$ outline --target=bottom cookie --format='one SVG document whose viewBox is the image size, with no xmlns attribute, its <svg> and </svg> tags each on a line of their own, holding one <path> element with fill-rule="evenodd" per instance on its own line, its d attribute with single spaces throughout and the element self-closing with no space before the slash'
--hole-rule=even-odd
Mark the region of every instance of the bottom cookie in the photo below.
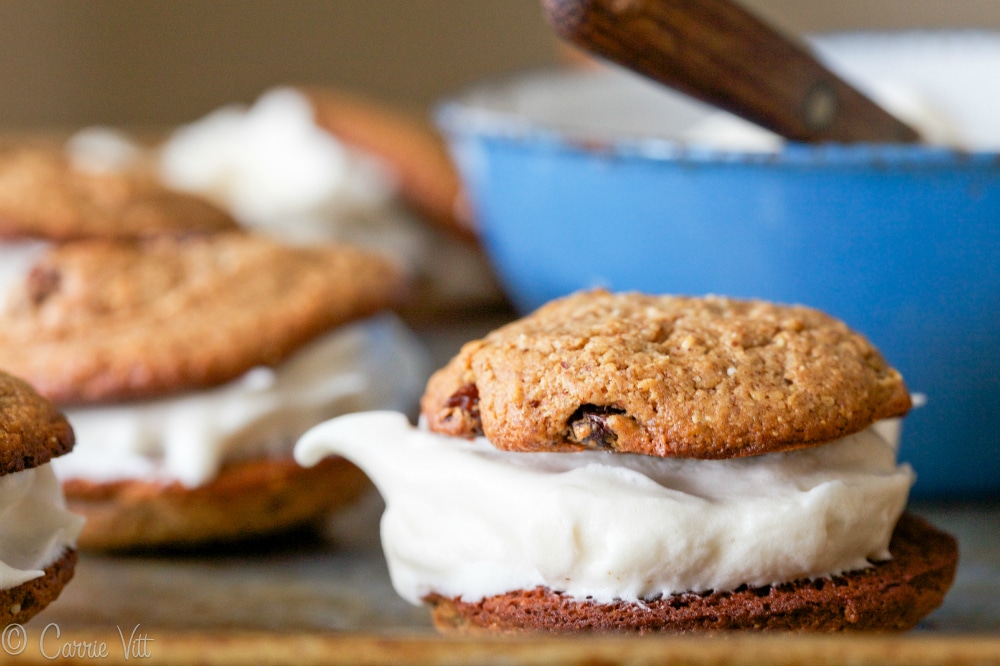
<svg viewBox="0 0 1000 666">
<path fill-rule="evenodd" d="M 0 627 L 5 627 L 13 623 L 23 624 L 57 598 L 65 585 L 72 579 L 77 558 L 76 550 L 68 550 L 57 560 L 44 569 L 43 575 L 6 590 L 0 590 Z"/>
<path fill-rule="evenodd" d="M 331 458 L 312 468 L 302 468 L 291 458 L 253 460 L 226 465 L 209 484 L 190 489 L 177 482 L 168 484 L 138 480 L 99 483 L 78 479 L 66 480 L 63 485 L 69 509 L 86 517 L 87 521 L 79 540 L 81 549 L 117 550 L 192 546 L 253 538 L 317 521 L 331 511 L 356 499 L 370 485 L 363 473 L 343 458 Z"/>
<path fill-rule="evenodd" d="M 614 632 L 695 632 L 737 630 L 816 632 L 861 631 L 905 631 L 915 626 L 919 620 L 940 605 L 954 577 L 959 553 L 955 539 L 914 515 L 904 514 L 896 527 L 889 547 L 894 559 L 840 576 L 753 588 L 744 586 L 729 592 L 688 593 L 639 602 L 598 603 L 570 598 L 544 588 L 514 591 L 470 603 L 433 594 L 424 599 L 431 607 L 434 624 L 441 633 Z"/>
</svg>

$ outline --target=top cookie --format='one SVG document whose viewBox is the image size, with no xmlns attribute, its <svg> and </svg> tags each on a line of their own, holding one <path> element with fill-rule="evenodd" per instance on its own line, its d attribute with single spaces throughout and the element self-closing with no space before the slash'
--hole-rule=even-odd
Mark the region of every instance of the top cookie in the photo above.
<svg viewBox="0 0 1000 666">
<path fill-rule="evenodd" d="M 912 403 L 901 377 L 866 339 L 835 319 L 812 308 L 713 297 L 695 298 L 596 291 L 576 294 L 548 304 L 530 315 L 465 345 L 451 362 L 432 376 L 422 401 L 422 411 L 431 430 L 458 436 L 484 435 L 500 450 L 543 451 L 600 448 L 624 453 L 716 459 L 747 456 L 820 444 L 862 430 L 878 419 L 906 414 Z"/>
<path fill-rule="evenodd" d="M 51 403 L 40 396 L 26 382 L 0 371 L 0 476 L 39 466 L 71 450 L 74 444 L 74 434 L 67 420 Z"/>
<path fill-rule="evenodd" d="M 241 232 L 181 238 L 164 237 L 142 242 L 82 241 L 52 248 L 38 260 L 25 281 L 12 291 L 5 311 L 0 312 L 0 367 L 26 378 L 46 397 L 63 404 L 145 397 L 226 382 L 259 365 L 274 365 L 315 337 L 341 323 L 367 315 L 397 302 L 405 287 L 397 270 L 379 255 L 345 246 L 288 247 L 269 239 Z"/>
<path fill-rule="evenodd" d="M 27 237 L 64 241 L 88 238 L 141 238 L 164 234 L 209 233 L 237 228 L 235 221 L 225 212 L 201 198 L 167 189 L 147 170 L 139 168 L 120 171 L 92 172 L 76 169 L 60 145 L 43 146 L 16 146 L 0 150 L 0 237 L 16 238 Z"/>
</svg>

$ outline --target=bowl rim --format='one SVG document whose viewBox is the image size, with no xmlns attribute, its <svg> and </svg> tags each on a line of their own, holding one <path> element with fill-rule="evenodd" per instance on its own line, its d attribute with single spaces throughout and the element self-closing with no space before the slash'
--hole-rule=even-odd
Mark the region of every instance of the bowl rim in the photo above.
<svg viewBox="0 0 1000 666">
<path fill-rule="evenodd" d="M 516 111 L 487 106 L 482 100 L 496 99 L 497 92 L 510 91 L 533 81 L 595 78 L 617 70 L 616 66 L 587 69 L 562 66 L 546 66 L 517 72 L 475 84 L 440 102 L 434 109 L 434 120 L 443 133 L 454 142 L 474 138 L 497 144 L 518 145 L 535 149 L 668 162 L 773 164 L 802 166 L 835 164 L 847 166 L 981 168 L 1000 168 L 1000 148 L 972 149 L 939 145 L 870 143 L 840 144 L 831 143 L 813 144 L 785 141 L 778 150 L 748 149 L 686 142 L 683 138 L 634 134 L 614 136 L 577 127 L 559 127 L 553 121 L 534 120 Z M 1000 30 L 958 29 L 885 31 L 869 30 L 834 31 L 805 36 L 819 47 L 826 41 L 883 39 L 887 36 L 898 41 L 919 40 L 952 45 L 958 40 L 1000 45 Z"/>
<path fill-rule="evenodd" d="M 479 107 L 459 97 L 441 102 L 435 109 L 434 118 L 437 125 L 454 145 L 476 139 L 492 145 L 507 145 L 545 152 L 558 152 L 600 158 L 637 159 L 654 162 L 732 163 L 798 166 L 837 165 L 881 168 L 906 167 L 990 168 L 1000 170 L 1000 151 L 974 150 L 917 144 L 857 143 L 853 144 L 785 142 L 779 151 L 763 151 L 688 144 L 681 140 L 658 137 L 627 137 L 609 138 L 533 123 L 519 114 Z"/>
</svg>

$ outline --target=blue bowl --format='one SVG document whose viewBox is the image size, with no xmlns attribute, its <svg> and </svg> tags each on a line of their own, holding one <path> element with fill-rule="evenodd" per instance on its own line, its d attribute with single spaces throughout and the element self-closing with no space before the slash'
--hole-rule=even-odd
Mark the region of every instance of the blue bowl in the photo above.
<svg viewBox="0 0 1000 666">
<path fill-rule="evenodd" d="M 835 315 L 868 336 L 904 376 L 912 392 L 927 395 L 926 404 L 910 413 L 903 427 L 900 458 L 911 463 L 919 476 L 913 493 L 920 496 L 996 496 L 1000 484 L 1000 153 L 966 152 L 918 146 L 785 146 L 776 151 L 743 151 L 697 148 L 671 139 L 631 136 L 608 139 L 526 117 L 501 104 L 488 104 L 480 92 L 440 108 L 439 123 L 448 134 L 480 224 L 482 242 L 514 304 L 525 313 L 555 297 L 593 286 L 658 293 L 721 294 L 811 305 Z M 562 95 L 577 80 L 605 74 L 559 75 L 531 78 L 528 86 Z"/>
</svg>

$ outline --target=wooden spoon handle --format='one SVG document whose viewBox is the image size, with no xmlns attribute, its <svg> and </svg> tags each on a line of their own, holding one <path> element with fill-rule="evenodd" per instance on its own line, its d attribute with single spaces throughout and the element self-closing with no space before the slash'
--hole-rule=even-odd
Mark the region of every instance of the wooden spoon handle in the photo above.
<svg viewBox="0 0 1000 666">
<path fill-rule="evenodd" d="M 541 0 L 549 20 L 559 35 L 584 49 L 629 68 L 694 97 L 735 114 L 793 140 L 811 142 L 915 142 L 920 136 L 821 65 L 807 50 L 783 36 L 729 0 Z"/>
</svg>

